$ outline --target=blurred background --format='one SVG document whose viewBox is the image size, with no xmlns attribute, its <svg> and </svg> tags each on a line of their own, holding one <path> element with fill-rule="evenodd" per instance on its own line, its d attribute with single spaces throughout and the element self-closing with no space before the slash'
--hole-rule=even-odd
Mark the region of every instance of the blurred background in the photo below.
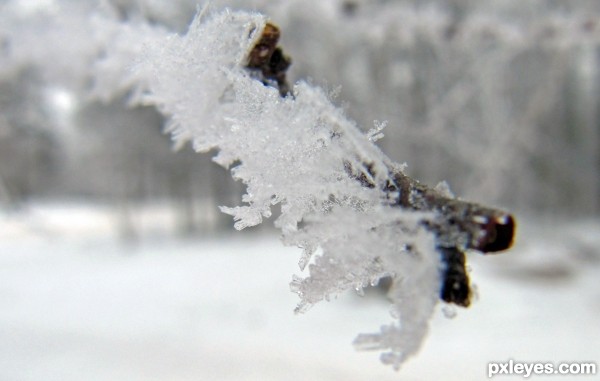
<svg viewBox="0 0 600 381">
<path fill-rule="evenodd" d="M 348 294 L 299 318 L 291 315 L 296 299 L 287 289 L 300 252 L 280 245 L 269 221 L 245 233 L 233 232 L 231 217 L 219 213 L 217 205 L 238 206 L 244 188 L 206 154 L 196 154 L 189 146 L 176 151 L 162 130 L 165 120 L 154 108 L 129 106 L 127 90 L 101 93 L 106 52 L 98 45 L 97 15 L 128 23 L 143 23 L 183 34 L 198 7 L 195 0 L 15 1 L 0 1 L 0 348 L 0 380 L 137 379 L 398 379 L 371 354 L 353 352 L 350 342 L 356 333 L 371 331 L 388 316 L 384 297 L 375 291 L 362 298 Z M 471 255 L 472 277 L 480 288 L 481 300 L 451 321 L 437 315 L 421 356 L 405 365 L 404 379 L 482 379 L 489 361 L 599 361 L 600 313 L 600 122 L 600 2 L 593 0 L 493 0 L 212 0 L 212 7 L 262 11 L 282 28 L 282 47 L 293 59 L 289 80 L 307 79 L 330 90 L 336 101 L 366 132 L 378 121 L 388 121 L 380 147 L 395 161 L 408 163 L 408 173 L 431 186 L 445 179 L 457 196 L 510 210 L 518 216 L 519 229 L 515 250 L 490 258 Z"/>
</svg>

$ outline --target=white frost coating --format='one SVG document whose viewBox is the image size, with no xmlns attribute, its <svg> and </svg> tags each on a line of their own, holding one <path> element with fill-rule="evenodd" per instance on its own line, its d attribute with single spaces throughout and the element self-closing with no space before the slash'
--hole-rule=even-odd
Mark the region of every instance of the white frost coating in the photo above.
<svg viewBox="0 0 600 381">
<path fill-rule="evenodd" d="M 322 90 L 303 82 L 296 84 L 293 97 L 281 98 L 277 90 L 264 85 L 251 77 L 244 68 L 246 57 L 264 27 L 265 18 L 257 14 L 223 12 L 201 21 L 197 17 L 186 36 L 173 36 L 149 46 L 143 60 L 138 66 L 136 75 L 146 79 L 143 102 L 156 104 L 162 112 L 172 117 L 168 128 L 177 144 L 190 140 L 198 151 L 219 150 L 214 161 L 226 167 L 236 163 L 231 174 L 248 185 L 242 206 L 220 208 L 234 217 L 236 230 L 252 226 L 271 216 L 271 206 L 281 203 L 281 214 L 274 223 L 283 231 L 285 243 L 304 248 L 300 266 L 304 268 L 318 248 L 323 250 L 309 267 L 309 277 L 294 277 L 291 287 L 302 299 L 296 311 L 302 311 L 333 294 L 374 284 L 383 276 L 393 276 L 395 281 L 391 296 L 395 313 L 401 324 L 382 327 L 382 333 L 359 336 L 355 341 L 357 348 L 387 350 L 382 359 L 396 368 L 418 349 L 427 330 L 428 322 L 439 295 L 439 260 L 431 235 L 418 227 L 418 216 L 386 205 L 386 196 L 379 188 L 366 188 L 348 174 L 348 168 L 363 168 L 363 163 L 372 163 L 373 183 L 382 185 L 388 173 L 385 163 L 390 162 L 371 141 L 385 125 L 379 124 L 373 134 L 363 135 L 341 110 L 333 105 Z"/>
<path fill-rule="evenodd" d="M 355 339 L 354 344 L 356 348 L 366 350 L 386 350 L 381 356 L 382 363 L 392 365 L 397 371 L 406 359 L 416 353 L 419 349 L 428 329 L 428 321 L 437 303 L 439 270 L 439 261 L 435 254 L 435 246 L 431 236 L 420 229 L 412 238 L 412 245 L 419 248 L 416 254 L 406 255 L 394 255 L 390 252 L 388 268 L 394 272 L 396 276 L 389 296 L 393 302 L 392 315 L 397 318 L 400 322 L 382 326 L 380 333 L 370 334 L 361 334 Z"/>
<path fill-rule="evenodd" d="M 17 68 L 63 57 L 64 67 L 75 65 L 69 70 L 75 82 L 93 82 L 92 95 L 108 101 L 129 92 L 131 102 L 154 106 L 170 119 L 167 128 L 178 146 L 190 141 L 197 151 L 219 150 L 214 162 L 231 169 L 233 177 L 244 182 L 248 188 L 241 206 L 221 208 L 223 212 L 233 215 L 237 229 L 255 225 L 270 217 L 272 205 L 280 204 L 281 212 L 274 224 L 282 230 L 284 243 L 304 248 L 299 267 L 308 267 L 308 277 L 294 277 L 291 287 L 302 298 L 296 311 L 302 311 L 333 294 L 374 284 L 383 276 L 392 276 L 395 280 L 391 296 L 394 314 L 400 323 L 383 327 L 382 333 L 358 336 L 355 343 L 358 348 L 384 350 L 383 361 L 396 367 L 419 348 L 427 329 L 428 321 L 439 294 L 439 257 L 433 246 L 432 235 L 419 227 L 417 222 L 422 215 L 387 206 L 387 196 L 381 189 L 391 167 L 398 168 L 370 141 L 379 139 L 385 123 L 377 123 L 370 134 L 364 135 L 342 110 L 333 105 L 323 90 L 304 82 L 294 85 L 294 97 L 281 98 L 277 89 L 267 87 L 251 77 L 244 68 L 246 58 L 268 20 L 260 14 L 225 11 L 217 14 L 197 16 L 186 34 L 178 35 L 141 21 L 122 22 L 108 14 L 99 14 L 89 22 L 83 9 L 73 21 L 90 42 L 81 52 L 83 62 L 75 62 L 76 54 L 58 42 L 53 49 L 32 50 L 20 49 L 10 51 L 6 68 Z M 362 171 L 376 187 L 367 188 L 349 174 L 349 168 Z M 59 36 L 50 35 L 50 42 L 70 35 L 65 25 Z M 48 72 L 47 76 L 61 82 L 60 73 Z M 57 19 L 45 14 L 51 27 Z M 17 32 L 10 41 L 19 41 Z M 365 170 L 364 163 L 370 163 L 369 171 Z M 82 42 L 73 34 L 73 41 Z"/>
</svg>

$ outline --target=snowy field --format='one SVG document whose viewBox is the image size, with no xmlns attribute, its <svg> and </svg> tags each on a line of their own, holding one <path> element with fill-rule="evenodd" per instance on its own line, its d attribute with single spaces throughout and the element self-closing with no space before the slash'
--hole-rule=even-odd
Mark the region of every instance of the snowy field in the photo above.
<svg viewBox="0 0 600 381">
<path fill-rule="evenodd" d="M 20 213 L 4 213 L 0 218 L 0 381 L 170 380 L 485 380 L 489 361 L 600 362 L 600 222 L 582 221 L 560 224 L 561 228 L 541 227 L 536 219 L 521 221 L 517 245 L 511 252 L 492 257 L 470 256 L 471 275 L 478 288 L 479 299 L 469 310 L 458 310 L 456 318 L 448 319 L 440 307 L 434 316 L 429 334 L 419 355 L 407 362 L 398 374 L 379 362 L 378 353 L 356 352 L 350 344 L 357 333 L 377 331 L 379 325 L 390 321 L 386 299 L 373 289 L 363 298 L 351 293 L 317 306 L 302 316 L 292 314 L 298 297 L 288 290 L 292 273 L 298 273 L 298 249 L 283 247 L 275 233 L 235 233 L 214 237 L 175 239 L 160 230 L 169 224 L 157 214 L 140 241 L 127 243 L 116 238 L 113 217 L 97 208 L 43 206 Z M 533 376 L 529 379 L 588 380 L 596 377 L 574 376 Z M 496 379 L 519 379 L 523 377 L 500 376 Z"/>
</svg>

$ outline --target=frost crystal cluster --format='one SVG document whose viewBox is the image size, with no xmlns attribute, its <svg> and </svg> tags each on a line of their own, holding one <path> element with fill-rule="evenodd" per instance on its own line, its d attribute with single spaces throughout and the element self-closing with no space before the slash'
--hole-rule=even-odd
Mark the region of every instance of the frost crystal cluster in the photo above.
<svg viewBox="0 0 600 381">
<path fill-rule="evenodd" d="M 300 267 L 309 269 L 307 278 L 294 277 L 291 287 L 302 299 L 296 311 L 304 311 L 315 303 L 348 289 L 359 289 L 376 284 L 381 277 L 390 276 L 395 279 L 392 294 L 394 315 L 401 323 L 382 327 L 381 333 L 359 336 L 355 342 L 358 348 L 389 350 L 382 359 L 396 367 L 419 348 L 439 293 L 439 257 L 430 234 L 419 225 L 420 215 L 389 206 L 390 195 L 382 190 L 383 186 L 364 187 L 348 168 L 363 168 L 369 162 L 370 182 L 382 185 L 387 181 L 390 162 L 340 109 L 333 105 L 323 90 L 302 82 L 295 84 L 292 96 L 282 98 L 277 89 L 265 86 L 244 69 L 248 54 L 265 26 L 267 19 L 257 14 L 226 12 L 206 17 L 198 16 L 185 36 L 170 36 L 148 44 L 134 70 L 139 82 L 139 102 L 156 105 L 170 120 L 168 128 L 178 145 L 190 140 L 197 151 L 218 150 L 214 162 L 231 169 L 233 177 L 244 182 L 247 187 L 242 206 L 220 208 L 235 218 L 237 230 L 256 225 L 272 215 L 272 207 L 280 203 L 281 211 L 274 224 L 282 230 L 285 243 L 303 248 Z"/>
<path fill-rule="evenodd" d="M 220 208 L 236 220 L 236 230 L 255 225 L 272 216 L 272 206 L 280 203 L 281 211 L 274 224 L 282 230 L 285 243 L 303 248 L 300 268 L 308 268 L 308 277 L 294 277 L 291 287 L 302 299 L 296 311 L 304 311 L 315 303 L 347 289 L 357 289 L 376 284 L 382 276 L 392 276 L 395 280 L 392 294 L 394 313 L 402 323 L 383 327 L 380 334 L 358 336 L 356 343 L 358 348 L 390 350 L 382 359 L 396 367 L 419 348 L 439 293 L 439 255 L 435 250 L 432 235 L 419 226 L 418 216 L 387 205 L 389 195 L 377 187 L 367 188 L 349 174 L 348 168 L 362 168 L 365 162 L 371 163 L 372 183 L 386 182 L 388 170 L 389 161 L 339 108 L 335 107 L 323 90 L 301 81 L 294 86 L 293 97 L 282 98 L 277 90 L 254 79 L 244 68 L 248 55 L 266 23 L 265 17 L 257 14 L 225 12 L 207 17 L 197 16 L 186 35 L 167 37 L 148 44 L 134 70 L 140 90 L 139 102 L 156 105 L 170 119 L 168 130 L 179 145 L 190 140 L 197 151 L 218 150 L 214 162 L 231 169 L 233 177 L 244 182 L 247 187 L 242 206 Z"/>
<path fill-rule="evenodd" d="M 237 230 L 256 225 L 272 215 L 272 206 L 279 205 L 281 211 L 274 223 L 282 231 L 284 243 L 303 248 L 300 265 L 305 277 L 294 277 L 291 286 L 301 299 L 296 311 L 303 312 L 319 301 L 349 289 L 356 290 L 375 284 L 384 276 L 394 280 L 390 293 L 394 322 L 384 326 L 376 333 L 359 335 L 355 341 L 356 348 L 383 351 L 382 360 L 396 368 L 418 350 L 427 330 L 428 321 L 440 295 L 442 265 L 432 231 L 421 222 L 430 212 L 411 211 L 397 207 L 400 199 L 412 199 L 413 194 L 400 194 L 400 189 L 389 189 L 390 173 L 402 174 L 402 167 L 390 161 L 372 142 L 380 138 L 384 123 L 377 122 L 369 133 L 363 134 L 341 109 L 334 105 L 325 91 L 306 82 L 295 83 L 292 96 L 282 97 L 277 89 L 264 85 L 246 70 L 248 55 L 265 27 L 267 19 L 260 14 L 225 11 L 213 14 L 199 13 L 185 34 L 174 34 L 163 28 L 135 19 L 124 22 L 109 12 L 91 12 L 88 3 L 68 6 L 68 17 L 33 12 L 24 16 L 23 8 L 16 11 L 18 2 L 9 2 L 0 9 L 7 16 L 1 21 L 0 78 L 28 66 L 36 66 L 44 80 L 64 86 L 97 99 L 109 101 L 127 94 L 131 104 L 155 106 L 168 120 L 167 129 L 178 146 L 190 142 L 197 151 L 216 151 L 215 162 L 230 169 L 234 178 L 248 186 L 240 207 L 221 207 L 222 211 L 233 216 Z M 76 34 L 77 45 L 63 44 Z"/>
</svg>

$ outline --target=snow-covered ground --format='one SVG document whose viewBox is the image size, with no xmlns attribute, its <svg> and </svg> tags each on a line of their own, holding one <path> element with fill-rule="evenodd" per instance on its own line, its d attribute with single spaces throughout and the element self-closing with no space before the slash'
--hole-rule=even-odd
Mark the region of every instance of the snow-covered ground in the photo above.
<svg viewBox="0 0 600 381">
<path fill-rule="evenodd" d="M 378 353 L 356 352 L 350 344 L 357 333 L 377 331 L 379 325 L 389 322 L 387 301 L 373 289 L 365 297 L 349 294 L 319 305 L 303 315 L 292 314 L 298 296 L 288 291 L 291 274 L 298 273 L 299 250 L 281 246 L 276 233 L 255 235 L 242 233 L 191 239 L 176 239 L 152 232 L 136 243 L 115 240 L 114 217 L 90 207 L 51 207 L 47 205 L 21 213 L 0 216 L 0 381 L 170 380 L 485 380 L 488 363 L 512 360 L 526 362 L 600 362 L 600 222 L 580 221 L 561 224 L 561 229 L 539 227 L 533 218 L 521 222 L 518 245 L 508 253 L 485 257 L 470 254 L 471 275 L 479 290 L 479 300 L 468 310 L 459 310 L 455 319 L 446 318 L 440 308 L 433 318 L 430 333 L 418 357 L 409 360 L 398 374 L 379 362 Z M 561 380 L 598 379 L 590 376 L 555 376 Z M 522 379 L 518 377 L 498 376 L 498 379 Z M 156 226 L 162 222 L 156 214 Z"/>
</svg>

